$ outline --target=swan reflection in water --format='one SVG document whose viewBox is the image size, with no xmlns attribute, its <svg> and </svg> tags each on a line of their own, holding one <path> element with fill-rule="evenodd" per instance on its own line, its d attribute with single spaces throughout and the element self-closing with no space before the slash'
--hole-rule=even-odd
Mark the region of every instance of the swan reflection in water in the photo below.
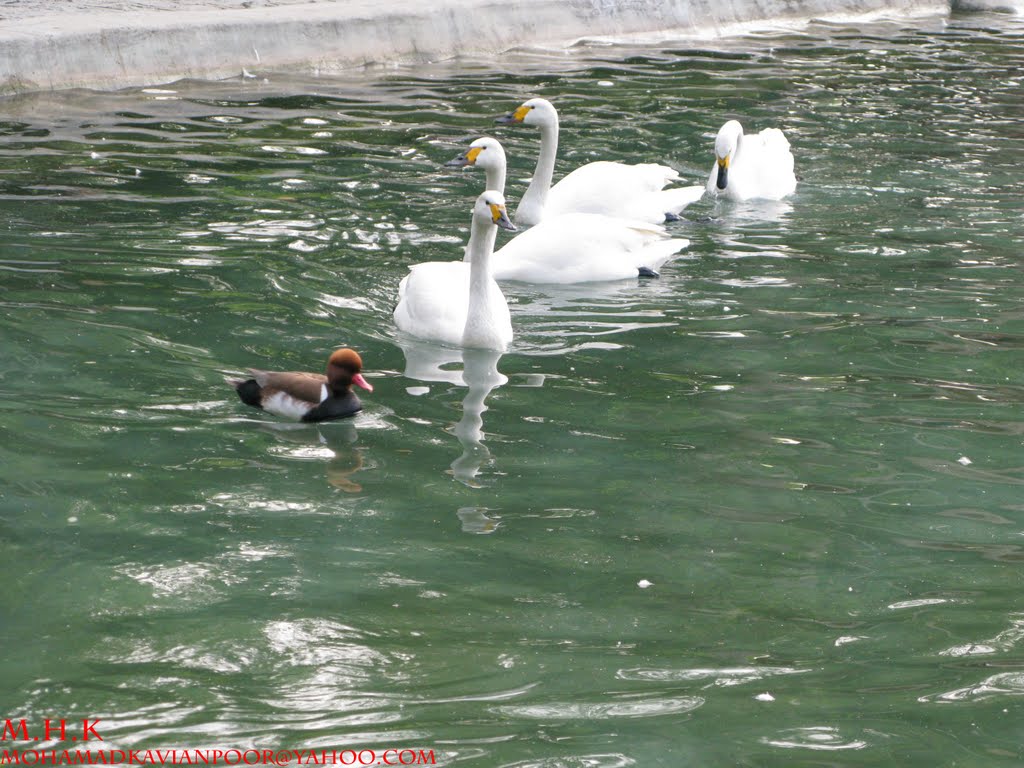
<svg viewBox="0 0 1024 768">
<path fill-rule="evenodd" d="M 503 353 L 492 350 L 463 350 L 463 378 L 468 390 L 462 402 L 463 415 L 453 430 L 463 449 L 463 454 L 451 463 L 451 469 L 454 477 L 464 484 L 475 487 L 479 484 L 476 479 L 484 464 L 490 461 L 490 451 L 483 443 L 483 413 L 487 411 L 486 400 L 492 390 L 507 383 L 508 379 L 496 369 Z"/>
<path fill-rule="evenodd" d="M 462 403 L 462 417 L 452 430 L 462 447 L 463 453 L 451 463 L 451 472 L 455 478 L 470 487 L 480 487 L 478 477 L 484 464 L 491 460 L 490 450 L 484 445 L 483 413 L 487 411 L 486 399 L 494 389 L 507 383 L 508 379 L 498 371 L 498 365 L 503 353 L 495 350 L 479 349 L 455 349 L 414 342 L 399 343 L 406 358 L 405 377 L 421 381 L 446 383 L 468 388 Z M 461 369 L 451 367 L 461 363 Z"/>
</svg>

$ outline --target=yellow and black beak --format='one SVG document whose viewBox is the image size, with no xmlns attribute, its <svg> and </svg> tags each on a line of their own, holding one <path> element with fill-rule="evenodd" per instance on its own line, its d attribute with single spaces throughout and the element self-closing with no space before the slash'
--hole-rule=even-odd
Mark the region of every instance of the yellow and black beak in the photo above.
<svg viewBox="0 0 1024 768">
<path fill-rule="evenodd" d="M 523 122 L 526 116 L 533 107 L 522 105 L 506 115 L 496 118 L 495 122 L 499 124 L 519 124 Z"/>
<path fill-rule="evenodd" d="M 726 189 L 728 180 L 728 172 L 730 160 L 728 154 L 723 158 L 716 155 L 718 166 L 718 171 L 716 181 L 716 187 L 720 190 Z"/>
<path fill-rule="evenodd" d="M 505 206 L 497 204 L 490 204 L 491 215 L 493 223 L 502 228 L 511 231 L 517 231 L 515 227 L 508 216 Z"/>
<path fill-rule="evenodd" d="M 477 159 L 483 148 L 481 147 L 473 147 L 465 152 L 445 163 L 445 167 L 462 167 L 475 165 Z"/>
</svg>

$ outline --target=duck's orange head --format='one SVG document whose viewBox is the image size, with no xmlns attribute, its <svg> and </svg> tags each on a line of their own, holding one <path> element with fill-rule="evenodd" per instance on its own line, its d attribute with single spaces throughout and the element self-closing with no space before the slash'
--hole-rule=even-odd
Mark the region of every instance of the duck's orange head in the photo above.
<svg viewBox="0 0 1024 768">
<path fill-rule="evenodd" d="M 354 384 L 368 391 L 373 391 L 373 386 L 367 382 L 361 373 L 362 367 L 362 359 L 355 350 L 348 348 L 341 348 L 334 351 L 330 356 L 327 367 L 327 378 L 333 388 L 347 390 Z"/>
</svg>

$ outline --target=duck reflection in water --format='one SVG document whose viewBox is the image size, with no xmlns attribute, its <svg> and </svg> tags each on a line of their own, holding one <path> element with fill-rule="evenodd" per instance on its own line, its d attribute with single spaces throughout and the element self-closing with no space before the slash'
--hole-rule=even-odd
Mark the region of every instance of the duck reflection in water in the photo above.
<svg viewBox="0 0 1024 768">
<path fill-rule="evenodd" d="M 308 424 L 266 423 L 260 427 L 273 435 L 280 443 L 270 452 L 302 460 L 327 460 L 326 479 L 330 485 L 346 493 L 360 493 L 364 488 L 351 477 L 365 468 L 364 452 L 357 447 L 358 433 L 352 419 L 321 424 L 311 429 Z"/>
<path fill-rule="evenodd" d="M 481 487 L 477 478 L 483 466 L 491 461 L 490 451 L 484 444 L 483 413 L 487 411 L 486 399 L 494 389 L 505 384 L 509 379 L 498 371 L 498 364 L 502 356 L 500 351 L 481 349 L 460 349 L 444 348 L 421 343 L 399 342 L 406 359 L 405 377 L 426 382 L 439 382 L 463 386 L 468 390 L 462 402 L 462 417 L 452 430 L 462 447 L 464 453 L 451 463 L 451 473 L 456 479 L 470 487 Z M 462 363 L 461 370 L 451 367 Z"/>
</svg>

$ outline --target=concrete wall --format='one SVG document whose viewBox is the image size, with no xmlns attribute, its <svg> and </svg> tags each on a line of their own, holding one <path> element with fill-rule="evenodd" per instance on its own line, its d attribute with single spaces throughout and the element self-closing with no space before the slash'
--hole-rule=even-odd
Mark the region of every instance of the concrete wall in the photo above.
<svg viewBox="0 0 1024 768">
<path fill-rule="evenodd" d="M 585 36 L 625 35 L 669 31 L 707 33 L 735 23 L 763 20 L 798 19 L 889 10 L 898 13 L 946 7 L 949 0 L 338 0 L 227 8 L 213 0 L 168 11 L 167 4 L 135 0 L 130 11 L 112 11 L 110 1 L 91 8 L 84 0 L 21 0 L 21 12 L 0 20 L 0 93 L 87 87 L 107 89 L 163 83 L 183 78 L 217 79 L 260 70 L 334 71 L 376 62 L 420 62 L 446 58 L 462 53 L 497 53 L 521 45 L 570 42 Z"/>
</svg>

